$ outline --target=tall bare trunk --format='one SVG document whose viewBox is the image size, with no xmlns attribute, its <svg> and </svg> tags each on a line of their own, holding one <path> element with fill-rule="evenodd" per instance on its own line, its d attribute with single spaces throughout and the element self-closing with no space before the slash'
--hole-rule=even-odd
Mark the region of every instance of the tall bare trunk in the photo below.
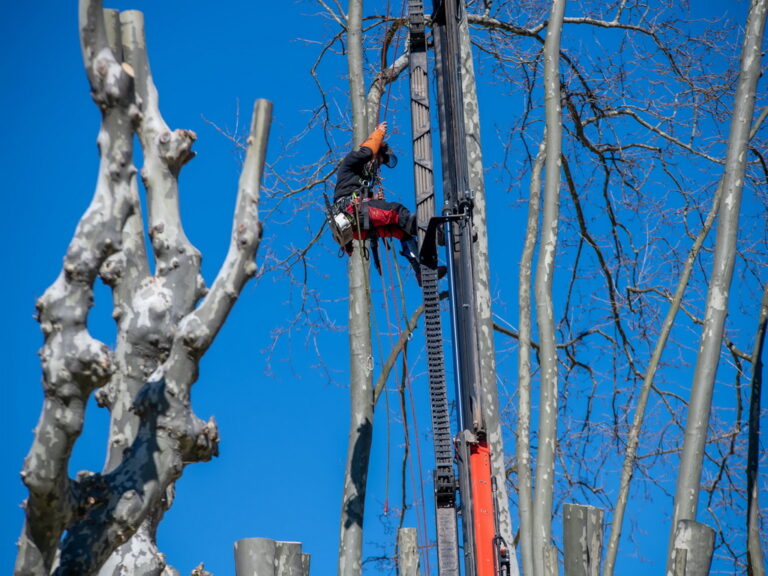
<svg viewBox="0 0 768 576">
<path fill-rule="evenodd" d="M 531 363 L 530 359 L 532 322 L 531 291 L 532 264 L 538 230 L 539 206 L 541 198 L 541 174 L 546 156 L 545 135 L 541 143 L 532 171 L 529 200 L 529 208 L 524 245 L 519 268 L 519 335 L 518 386 L 519 402 L 517 436 L 518 503 L 520 519 L 520 547 L 522 568 L 524 576 L 534 576 L 532 539 L 533 531 L 533 511 L 530 448 L 531 395 Z"/>
<path fill-rule="evenodd" d="M 354 254 L 349 258 L 348 268 L 349 280 L 350 401 L 350 426 L 340 524 L 340 538 L 338 572 L 340 576 L 358 576 L 362 569 L 363 524 L 368 470 L 373 430 L 373 413 L 372 352 L 370 322 L 369 266 L 363 255 L 362 246 L 356 245 Z M 357 145 L 364 141 L 369 129 L 366 118 L 366 100 L 363 69 L 362 38 L 362 0 L 350 0 L 348 5 L 347 26 L 347 56 L 350 96 L 353 121 L 353 145 Z"/>
<path fill-rule="evenodd" d="M 557 572 L 557 559 L 552 550 L 552 517 L 554 482 L 554 465 L 557 436 L 557 418 L 558 372 L 553 300 L 553 279 L 558 227 L 562 137 L 562 114 L 560 98 L 560 78 L 559 74 L 560 42 L 565 4 L 565 0 L 553 0 L 544 50 L 545 63 L 544 78 L 546 125 L 546 144 L 545 175 L 540 247 L 537 262 L 535 284 L 536 315 L 540 342 L 541 378 L 539 426 L 533 511 L 533 563 L 536 576 L 549 576 Z"/>
<path fill-rule="evenodd" d="M 685 291 L 702 246 L 712 227 L 719 207 L 722 194 L 722 185 L 720 185 L 715 194 L 712 207 L 690 251 L 683 267 L 682 273 L 653 351 L 641 388 L 627 442 L 622 469 L 619 493 L 616 500 L 607 549 L 604 572 L 605 576 L 613 576 L 622 530 L 624 515 L 629 498 L 630 485 L 634 474 L 635 461 L 645 412 L 653 381 L 677 314 L 682 304 Z"/>
<path fill-rule="evenodd" d="M 715 378 L 719 361 L 735 257 L 740 208 L 750 130 L 754 109 L 756 84 L 761 72 L 761 50 L 768 0 L 753 0 L 750 7 L 741 57 L 741 66 L 734 104 L 723 183 L 723 198 L 720 210 L 710 284 L 708 289 L 704 322 L 694 375 L 676 491 L 667 567 L 669 572 L 674 541 L 674 532 L 679 520 L 696 520 L 702 467 Z"/>
<path fill-rule="evenodd" d="M 616 500 L 606 554 L 604 574 L 610 576 L 614 573 L 625 512 L 629 499 L 630 486 L 634 473 L 635 461 L 646 408 L 652 385 L 676 318 L 683 302 L 683 297 L 702 247 L 714 224 L 723 194 L 723 183 L 722 178 L 714 195 L 711 208 L 702 226 L 685 261 L 675 292 L 671 300 L 669 309 L 663 323 L 643 380 L 627 442 L 622 470 L 619 492 Z M 753 126 L 750 135 L 750 141 L 766 118 L 765 112 L 757 120 Z"/>
</svg>

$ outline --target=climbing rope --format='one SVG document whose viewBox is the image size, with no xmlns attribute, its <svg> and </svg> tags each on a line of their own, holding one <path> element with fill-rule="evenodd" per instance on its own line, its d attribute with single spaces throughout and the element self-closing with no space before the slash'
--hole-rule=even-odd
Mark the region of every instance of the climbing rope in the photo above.
<svg viewBox="0 0 768 576">
<path fill-rule="evenodd" d="M 385 486 L 384 515 L 387 516 L 389 512 L 389 488 L 391 457 L 391 414 L 389 400 L 389 389 L 385 381 L 384 386 L 386 416 L 386 453 L 385 476 Z M 389 333 L 390 317 L 387 294 L 387 288 L 383 274 L 381 280 L 386 323 L 388 333 Z M 394 345 L 392 341 L 391 332 L 390 335 L 390 348 Z M 382 241 L 388 252 L 389 250 L 385 240 Z M 380 358 L 384 358 L 383 351 L 380 350 Z M 385 267 L 389 272 L 389 265 Z M 381 346 L 379 339 L 379 348 Z"/>
<path fill-rule="evenodd" d="M 384 104 L 377 112 L 377 124 L 382 116 L 381 112 L 383 108 L 383 120 L 386 120 L 389 107 L 391 92 L 390 86 L 392 82 L 386 82 L 385 73 L 387 69 L 387 55 L 394 36 L 394 50 L 396 55 L 398 53 L 402 36 L 403 23 L 405 20 L 404 14 L 406 13 L 406 2 L 403 0 L 401 7 L 399 22 L 393 27 L 388 28 L 385 32 L 382 41 L 379 82 L 382 93 L 386 92 L 384 100 Z M 387 0 L 387 4 L 385 16 L 385 21 L 390 21 L 390 0 Z"/>
</svg>

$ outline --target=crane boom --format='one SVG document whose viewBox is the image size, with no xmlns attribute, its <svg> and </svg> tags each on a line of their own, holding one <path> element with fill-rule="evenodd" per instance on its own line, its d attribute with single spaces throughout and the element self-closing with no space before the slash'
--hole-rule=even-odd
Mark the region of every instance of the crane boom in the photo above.
<svg viewBox="0 0 768 576">
<path fill-rule="evenodd" d="M 508 574 L 509 566 L 505 544 L 498 533 L 491 465 L 491 455 L 486 436 L 486 423 L 483 415 L 474 280 L 472 211 L 474 196 L 469 187 L 469 172 L 465 136 L 459 36 L 459 22 L 465 15 L 462 0 L 433 0 L 433 30 L 443 182 L 442 216 L 435 216 L 434 174 L 432 160 L 427 65 L 427 49 L 422 0 L 409 0 L 411 99 L 415 189 L 420 241 L 433 431 L 435 446 L 435 495 L 439 574 L 443 576 L 459 576 L 459 541 L 457 535 L 457 510 L 461 512 L 465 576 L 500 576 Z M 454 471 L 449 420 L 436 268 L 436 236 L 439 227 L 445 231 L 456 392 L 458 433 L 453 441 L 458 474 Z"/>
<path fill-rule="evenodd" d="M 445 374 L 445 368 L 436 266 L 422 266 L 422 287 L 424 298 L 424 311 L 435 462 L 434 474 L 439 574 L 446 576 L 460 576 L 459 551 L 456 506 L 456 486 Z M 410 47 L 410 77 L 412 132 L 414 156 L 414 186 L 419 227 L 419 239 L 422 246 L 426 238 L 435 238 L 435 232 L 427 233 L 427 225 L 435 215 L 434 171 L 433 164 L 427 50 L 422 0 L 409 0 Z"/>
</svg>

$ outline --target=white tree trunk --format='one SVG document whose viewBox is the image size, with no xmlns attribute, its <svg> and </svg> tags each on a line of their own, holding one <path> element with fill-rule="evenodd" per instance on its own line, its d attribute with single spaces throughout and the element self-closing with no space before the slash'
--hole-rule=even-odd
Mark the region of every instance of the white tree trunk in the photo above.
<svg viewBox="0 0 768 576">
<path fill-rule="evenodd" d="M 560 99 L 559 63 L 560 59 L 560 41 L 565 4 L 565 0 L 553 0 L 544 50 L 545 65 L 544 78 L 546 121 L 546 145 L 545 176 L 540 245 L 536 269 L 535 286 L 536 315 L 540 341 L 541 374 L 538 446 L 536 466 L 535 496 L 533 506 L 533 536 L 532 540 L 534 572 L 536 576 L 550 576 L 557 571 L 557 556 L 552 554 L 552 517 L 554 478 L 554 465 L 557 435 L 558 370 L 552 292 L 558 230 L 562 135 L 562 113 Z"/>
<path fill-rule="evenodd" d="M 709 526 L 690 520 L 680 520 L 675 531 L 674 543 L 672 551 L 671 569 L 667 571 L 667 576 L 708 576 L 710 569 L 714 547 L 715 531 Z"/>
<path fill-rule="evenodd" d="M 545 136 L 542 140 L 533 168 L 529 190 L 529 205 L 525 238 L 519 269 L 519 344 L 518 367 L 518 387 L 519 403 L 516 451 L 518 479 L 518 503 L 520 519 L 520 536 L 519 540 L 522 569 L 524 576 L 534 576 L 532 539 L 533 533 L 533 510 L 530 447 L 531 396 L 531 335 L 532 329 L 531 288 L 532 264 L 538 230 L 539 205 L 541 197 L 541 174 L 546 156 Z"/>
<path fill-rule="evenodd" d="M 614 572 L 622 530 L 625 511 L 629 500 L 630 485 L 634 474 L 635 462 L 646 408 L 651 389 L 677 315 L 683 303 L 683 298 L 696 262 L 703 245 L 716 219 L 723 193 L 723 183 L 722 178 L 714 195 L 711 208 L 702 226 L 684 263 L 680 277 L 656 342 L 643 380 L 627 442 L 621 476 L 619 491 L 614 509 L 606 555 L 604 572 L 604 576 L 612 576 Z M 763 113 L 751 129 L 750 140 L 751 140 L 767 116 Z"/>
<path fill-rule="evenodd" d="M 563 507 L 563 538 L 564 568 L 565 576 L 599 576 L 602 555 L 603 523 L 604 511 L 599 508 L 567 503 Z"/>
<path fill-rule="evenodd" d="M 235 576 L 309 576 L 309 556 L 303 553 L 301 543 L 295 542 L 285 542 L 264 538 L 246 538 L 235 542 Z"/>
<path fill-rule="evenodd" d="M 420 576 L 419 556 L 417 537 L 417 533 L 415 528 L 400 528 L 397 534 L 398 541 L 397 576 Z"/>
<path fill-rule="evenodd" d="M 368 468 L 373 430 L 373 393 L 372 372 L 373 366 L 370 321 L 369 265 L 363 256 L 362 243 L 356 243 L 355 250 L 348 262 L 349 286 L 350 395 L 350 425 L 341 513 L 338 574 L 342 576 L 360 576 L 362 568 L 363 526 Z M 353 121 L 353 147 L 365 141 L 369 128 L 366 118 L 366 99 L 363 70 L 362 39 L 362 0 L 350 0 L 348 5 L 347 26 L 347 55 L 351 104 Z"/>
<path fill-rule="evenodd" d="M 676 491 L 667 567 L 669 572 L 674 546 L 674 529 L 680 520 L 696 520 L 702 467 L 708 428 L 714 383 L 719 362 L 733 270 L 739 221 L 739 214 L 750 131 L 754 110 L 756 84 L 761 72 L 761 53 L 768 0 L 752 0 L 750 8 L 742 51 L 741 64 L 730 131 L 723 184 L 723 198 L 721 203 L 711 277 L 707 297 L 704 322 L 694 375 Z"/>
</svg>

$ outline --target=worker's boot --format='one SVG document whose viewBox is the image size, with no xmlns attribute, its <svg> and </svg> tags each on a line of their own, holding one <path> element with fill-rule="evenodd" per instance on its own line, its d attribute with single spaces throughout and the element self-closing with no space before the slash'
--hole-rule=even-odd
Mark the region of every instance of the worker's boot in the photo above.
<svg viewBox="0 0 768 576">
<path fill-rule="evenodd" d="M 411 238 L 401 240 L 402 249 L 401 254 L 409 261 L 414 271 L 417 282 L 421 287 L 421 268 L 418 256 L 418 243 L 415 237 L 409 237 Z"/>
<path fill-rule="evenodd" d="M 398 224 L 404 234 L 410 237 L 416 237 L 418 232 L 417 227 L 417 215 L 408 211 L 404 206 L 400 206 L 398 210 Z"/>
</svg>

